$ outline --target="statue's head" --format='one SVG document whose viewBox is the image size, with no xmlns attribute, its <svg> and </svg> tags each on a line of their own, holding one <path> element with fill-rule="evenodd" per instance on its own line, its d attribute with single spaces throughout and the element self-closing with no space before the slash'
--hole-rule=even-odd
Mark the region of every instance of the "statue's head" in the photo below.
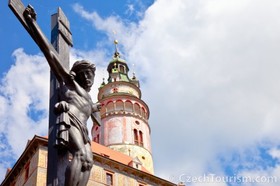
<svg viewBox="0 0 280 186">
<path fill-rule="evenodd" d="M 71 72 L 74 76 L 77 83 L 87 91 L 90 91 L 92 85 L 93 85 L 95 73 L 96 68 L 95 65 L 85 60 L 79 60 L 81 61 L 76 61 L 73 65 L 71 69 Z"/>
</svg>

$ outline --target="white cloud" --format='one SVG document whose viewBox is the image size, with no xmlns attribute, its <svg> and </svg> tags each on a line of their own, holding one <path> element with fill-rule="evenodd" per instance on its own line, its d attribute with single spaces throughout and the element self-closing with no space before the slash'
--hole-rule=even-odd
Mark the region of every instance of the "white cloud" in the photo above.
<svg viewBox="0 0 280 186">
<path fill-rule="evenodd" d="M 128 4 L 127 7 L 126 14 L 130 15 L 128 16 L 132 15 L 135 10 L 134 5 L 132 4 Z"/>
<path fill-rule="evenodd" d="M 280 149 L 275 148 L 271 148 L 273 149 L 269 149 L 271 150 L 269 151 L 270 155 L 274 158 L 280 159 Z"/>
<path fill-rule="evenodd" d="M 147 12 L 145 18 L 141 24 L 146 28 L 138 38 L 135 46 L 130 53 L 130 61 L 139 61 L 138 65 L 144 67 L 140 73 L 147 78 L 147 83 L 142 86 L 143 93 L 148 100 L 152 112 L 151 123 L 154 148 L 159 158 L 158 168 L 167 172 L 178 170 L 178 166 L 186 171 L 192 171 L 200 168 L 204 171 L 219 153 L 226 153 L 232 149 L 245 147 L 265 138 L 269 138 L 280 142 L 275 130 L 279 124 L 280 104 L 278 96 L 279 92 L 279 75 L 277 71 L 279 64 L 278 46 L 275 41 L 279 40 L 278 34 L 280 27 L 273 22 L 278 2 L 265 3 L 248 1 L 235 1 L 231 3 L 219 1 L 176 1 L 171 4 L 166 1 L 157 1 Z M 169 139 L 162 139 L 162 136 L 169 136 Z M 212 5 L 216 2 L 219 6 Z"/>
<path fill-rule="evenodd" d="M 134 1 L 129 0 L 127 3 L 127 11 L 126 9 L 125 13 L 128 17 L 129 18 L 134 17 L 134 19 L 138 20 L 139 18 L 139 20 L 143 18 L 145 11 L 152 2 L 143 1 L 139 0 L 132 0 Z"/>
<path fill-rule="evenodd" d="M 2 99 L 5 104 L 3 108 L 7 108 L 5 112 L 2 116 L 1 125 L 5 127 L 4 133 L 6 134 L 14 153 L 19 156 L 26 144 L 27 140 L 32 138 L 34 134 L 46 134 L 47 124 L 46 122 L 48 114 L 47 114 L 49 91 L 49 78 L 48 80 L 49 69 L 47 64 L 42 56 L 34 55 L 35 56 L 27 55 L 21 48 L 14 51 L 13 55 L 15 59 L 15 64 L 10 69 L 2 80 L 1 91 L 3 95 Z M 40 110 L 42 113 L 38 116 L 37 112 L 38 121 L 34 120 L 29 116 Z M 23 135 L 22 131 L 25 131 Z"/>
<path fill-rule="evenodd" d="M 279 75 L 280 63 L 279 48 L 280 34 L 279 36 L 280 26 L 278 19 L 280 2 L 275 0 L 264 1 L 240 0 L 232 1 L 210 0 L 206 1 L 180 0 L 171 3 L 167 0 L 159 0 L 147 9 L 142 21 L 137 25 L 133 23 L 125 24 L 117 17 L 102 18 L 95 12 L 91 13 L 87 12 L 81 7 L 77 6 L 83 17 L 92 22 L 95 28 L 106 32 L 111 37 L 110 33 L 113 28 L 117 28 L 121 32 L 126 33 L 122 39 L 129 42 L 123 42 L 124 49 L 128 63 L 134 63 L 138 76 L 144 81 L 141 85 L 144 97 L 151 109 L 150 123 L 152 130 L 153 153 L 156 169 L 156 173 L 168 179 L 171 172 L 181 174 L 186 172 L 201 173 L 213 166 L 218 173 L 223 169 L 216 160 L 218 155 L 226 156 L 238 149 L 254 146 L 263 140 L 274 141 L 275 145 L 279 143 L 279 135 L 276 129 L 279 127 L 280 103 L 279 95 L 280 91 L 280 79 Z"/>
<path fill-rule="evenodd" d="M 256 186 L 268 186 L 266 185 L 273 186 L 277 186 L 279 185 L 280 173 L 280 167 L 279 165 L 275 167 L 269 167 L 268 169 L 264 170 L 260 170 L 254 169 L 256 170 L 249 170 L 243 171 L 240 173 L 240 177 L 241 175 L 243 179 L 242 178 L 243 182 L 242 185 L 247 186 L 253 185 Z"/>
<path fill-rule="evenodd" d="M 32 138 L 35 134 L 40 135 L 46 135 L 48 126 L 48 112 L 49 84 L 49 70 L 46 60 L 40 55 L 27 55 L 21 48 L 14 51 L 13 55 L 15 63 L 4 76 L 1 82 L 0 88 L 1 92 L 0 100 L 1 104 L 1 108 L 0 113 L 1 121 L 0 125 L 1 143 L 5 143 L 5 146 L 0 146 L 1 154 L 1 162 L 0 164 L 1 170 L 5 170 L 11 162 L 12 158 L 17 158 L 23 151 L 28 140 Z M 5 175 L 1 173 L 1 177 Z"/>
<path fill-rule="evenodd" d="M 121 52 L 122 52 L 126 53 L 128 49 L 129 49 L 134 46 L 133 45 L 137 36 L 135 32 L 138 31 L 136 27 L 138 26 L 133 22 L 123 22 L 120 17 L 114 16 L 110 16 L 106 18 L 102 19 L 97 12 L 89 12 L 84 9 L 85 8 L 78 4 L 74 4 L 73 8 L 76 13 L 80 14 L 80 16 L 89 21 L 90 21 L 95 28 L 100 31 L 104 31 L 107 35 L 109 39 L 108 40 L 106 44 L 111 43 L 108 45 L 112 46 L 115 39 L 119 41 L 122 48 Z M 100 47 L 104 47 L 104 43 L 100 45 L 102 46 Z"/>
</svg>

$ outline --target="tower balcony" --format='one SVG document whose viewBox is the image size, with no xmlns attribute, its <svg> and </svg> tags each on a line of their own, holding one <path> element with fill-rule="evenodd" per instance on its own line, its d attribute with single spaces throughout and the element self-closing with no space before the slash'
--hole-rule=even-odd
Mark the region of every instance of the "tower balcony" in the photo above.
<svg viewBox="0 0 280 186">
<path fill-rule="evenodd" d="M 145 102 L 139 99 L 135 98 L 131 98 L 131 96 L 125 96 L 121 95 L 121 96 L 116 95 L 107 98 L 100 101 L 102 105 L 102 108 L 100 112 L 101 114 L 101 118 L 103 118 L 111 115 L 115 115 L 132 116 L 136 118 L 140 119 L 148 123 L 149 115 L 149 111 L 148 107 Z"/>
</svg>

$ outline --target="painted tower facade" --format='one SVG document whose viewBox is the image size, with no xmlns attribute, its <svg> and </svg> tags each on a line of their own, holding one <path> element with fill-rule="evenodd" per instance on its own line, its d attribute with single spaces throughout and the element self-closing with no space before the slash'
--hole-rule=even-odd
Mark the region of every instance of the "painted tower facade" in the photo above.
<svg viewBox="0 0 280 186">
<path fill-rule="evenodd" d="M 150 136 L 151 132 L 148 121 L 149 117 L 149 107 L 141 98 L 141 94 L 140 85 L 134 74 L 132 78 L 129 78 L 128 74 L 129 68 L 125 60 L 121 59 L 117 49 L 117 41 L 115 41 L 116 49 L 113 59 L 109 63 L 107 70 L 109 74 L 108 83 L 103 82 L 99 89 L 98 100 L 102 105 L 101 114 L 102 126 L 94 125 L 92 129 L 92 140 L 112 149 L 123 153 L 133 158 L 137 162 L 138 162 L 151 173 L 154 173 Z"/>
</svg>

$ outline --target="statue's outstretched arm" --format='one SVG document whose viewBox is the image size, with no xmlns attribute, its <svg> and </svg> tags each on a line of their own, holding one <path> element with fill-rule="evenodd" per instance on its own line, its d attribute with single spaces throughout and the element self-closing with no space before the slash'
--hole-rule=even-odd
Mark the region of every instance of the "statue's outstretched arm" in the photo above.
<svg viewBox="0 0 280 186">
<path fill-rule="evenodd" d="M 41 50 L 44 54 L 48 62 L 51 69 L 54 73 L 59 82 L 63 82 L 62 81 L 66 82 L 70 79 L 70 75 L 66 69 L 62 66 L 58 55 L 54 52 L 54 50 L 52 46 L 40 28 L 36 21 L 36 14 L 32 6 L 28 5 L 24 12 L 24 17 L 31 31 L 33 38 Z"/>
</svg>

